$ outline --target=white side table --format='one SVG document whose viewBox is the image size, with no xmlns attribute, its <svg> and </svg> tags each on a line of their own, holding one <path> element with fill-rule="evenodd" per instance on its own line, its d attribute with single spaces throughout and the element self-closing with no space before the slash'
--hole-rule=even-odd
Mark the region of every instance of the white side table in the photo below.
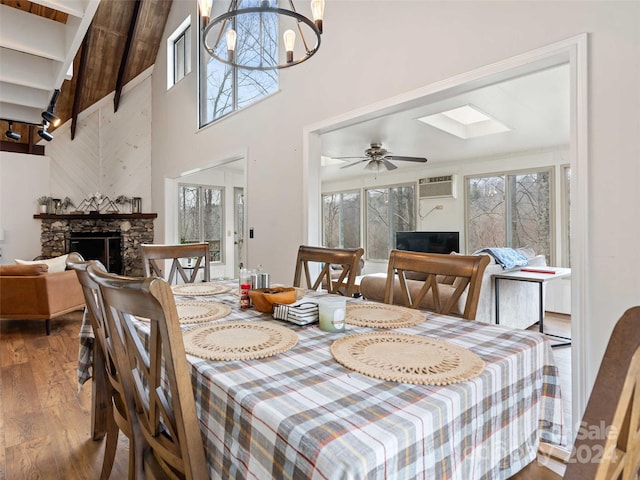
<svg viewBox="0 0 640 480">
<path fill-rule="evenodd" d="M 500 280 L 522 281 L 536 283 L 539 285 L 539 331 L 545 335 L 567 341 L 557 344 L 551 346 L 556 347 L 571 346 L 571 338 L 545 333 L 543 324 L 544 314 L 543 283 L 572 275 L 571 274 L 571 268 L 549 267 L 524 267 L 521 269 L 493 275 L 495 289 L 496 311 L 496 324 L 499 324 L 500 313 L 499 304 L 499 286 Z"/>
</svg>

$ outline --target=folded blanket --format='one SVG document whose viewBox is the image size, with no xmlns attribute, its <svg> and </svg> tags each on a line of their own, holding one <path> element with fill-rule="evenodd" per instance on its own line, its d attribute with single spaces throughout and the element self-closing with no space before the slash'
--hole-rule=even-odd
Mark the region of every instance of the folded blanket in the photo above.
<svg viewBox="0 0 640 480">
<path fill-rule="evenodd" d="M 493 257 L 499 265 L 500 264 L 505 269 L 509 269 L 518 266 L 525 266 L 529 263 L 527 257 L 522 253 L 516 249 L 503 247 L 499 248 L 494 247 L 490 248 L 485 248 L 478 250 L 473 253 L 475 255 L 481 253 L 487 253 Z"/>
</svg>

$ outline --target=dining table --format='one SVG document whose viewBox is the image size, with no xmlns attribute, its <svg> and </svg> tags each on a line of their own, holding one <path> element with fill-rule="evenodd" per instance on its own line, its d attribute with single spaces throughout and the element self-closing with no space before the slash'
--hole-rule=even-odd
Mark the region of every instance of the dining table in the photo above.
<svg viewBox="0 0 640 480">
<path fill-rule="evenodd" d="M 418 324 L 380 328 L 351 323 L 348 316 L 345 331 L 334 333 L 321 330 L 317 323 L 301 326 L 281 320 L 252 308 L 240 308 L 237 280 L 222 280 L 215 282 L 226 290 L 212 295 L 181 296 L 176 292 L 176 303 L 209 302 L 227 306 L 225 317 L 195 325 L 181 324 L 184 334 L 197 327 L 225 322 L 249 321 L 261 325 L 281 325 L 295 333 L 298 341 L 289 349 L 264 358 L 233 360 L 212 360 L 187 353 L 210 478 L 277 479 L 502 479 L 511 476 L 535 459 L 540 441 L 561 445 L 563 441 L 563 418 L 559 376 L 548 340 L 541 333 L 466 320 L 419 310 Z M 332 345 L 351 336 L 386 333 L 409 335 L 415 339 L 443 342 L 479 358 L 483 366 L 472 377 L 442 385 L 382 378 L 361 373 L 337 361 Z M 86 314 L 80 333 L 78 380 L 80 386 L 91 377 L 93 334 Z M 143 341 L 149 333 L 149 322 L 135 320 L 136 328 Z M 362 298 L 347 298 L 347 309 L 370 305 Z M 306 291 L 303 300 L 314 301 L 328 294 L 323 291 Z"/>
</svg>

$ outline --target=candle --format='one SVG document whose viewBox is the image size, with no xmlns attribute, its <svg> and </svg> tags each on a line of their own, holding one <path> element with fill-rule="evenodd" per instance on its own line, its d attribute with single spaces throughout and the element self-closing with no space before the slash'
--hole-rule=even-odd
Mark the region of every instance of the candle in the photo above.
<svg viewBox="0 0 640 480">
<path fill-rule="evenodd" d="M 321 330 L 329 332 L 345 332 L 346 298 L 335 295 L 331 295 L 329 296 L 318 299 L 319 315 L 319 325 Z"/>
</svg>

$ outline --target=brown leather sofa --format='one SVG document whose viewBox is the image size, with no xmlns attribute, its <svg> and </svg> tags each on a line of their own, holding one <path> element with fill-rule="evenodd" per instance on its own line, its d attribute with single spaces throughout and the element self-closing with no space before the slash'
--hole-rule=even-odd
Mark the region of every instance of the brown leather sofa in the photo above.
<svg viewBox="0 0 640 480">
<path fill-rule="evenodd" d="M 40 319 L 45 320 L 46 335 L 50 335 L 50 320 L 75 310 L 84 308 L 84 296 L 75 272 L 71 270 L 52 273 L 48 273 L 48 266 L 44 264 L 34 264 L 30 265 L 0 265 L 0 319 Z"/>
</svg>

